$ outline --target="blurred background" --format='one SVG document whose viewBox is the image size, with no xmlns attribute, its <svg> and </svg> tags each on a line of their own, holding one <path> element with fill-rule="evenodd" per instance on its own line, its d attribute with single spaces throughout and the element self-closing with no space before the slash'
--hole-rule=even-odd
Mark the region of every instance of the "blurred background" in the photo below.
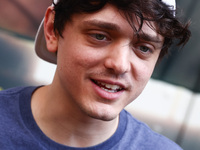
<svg viewBox="0 0 200 150">
<path fill-rule="evenodd" d="M 177 0 L 178 14 L 180 16 L 185 16 L 181 19 L 186 20 L 190 19 L 192 23 L 190 28 L 192 32 L 192 37 L 189 42 L 184 48 L 180 50 L 174 45 L 170 50 L 170 55 L 164 58 L 162 62 L 157 65 L 154 73 L 143 93 L 133 102 L 125 108 L 135 117 L 149 125 L 154 130 L 166 136 L 176 142 L 185 150 L 200 150 L 200 47 L 200 29 L 200 21 L 199 17 L 200 11 L 200 1 L 196 0 Z M 0 90 L 18 86 L 39 85 L 43 85 L 51 83 L 56 66 L 52 64 L 45 62 L 37 57 L 34 51 L 34 38 L 38 27 L 44 15 L 47 6 L 51 5 L 51 0 L 1 0 L 0 5 Z"/>
</svg>

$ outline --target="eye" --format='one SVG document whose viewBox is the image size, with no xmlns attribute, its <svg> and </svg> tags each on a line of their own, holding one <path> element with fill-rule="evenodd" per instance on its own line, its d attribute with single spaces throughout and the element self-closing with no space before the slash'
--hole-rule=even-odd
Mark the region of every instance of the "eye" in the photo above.
<svg viewBox="0 0 200 150">
<path fill-rule="evenodd" d="M 112 39 L 110 38 L 111 36 L 107 33 L 102 31 L 98 31 L 94 30 L 94 31 L 87 32 L 85 35 L 86 38 L 85 38 L 88 43 L 89 44 L 94 47 L 99 47 L 106 46 L 112 42 Z"/>
<path fill-rule="evenodd" d="M 142 43 L 136 45 L 132 48 L 134 48 L 134 52 L 140 57 L 143 59 L 145 59 L 151 57 L 154 53 L 154 47 L 152 45 L 145 43 L 140 44 Z"/>
<path fill-rule="evenodd" d="M 139 46 L 138 49 L 143 52 L 145 53 L 150 52 L 151 52 L 151 49 L 149 47 L 145 46 Z"/>
<path fill-rule="evenodd" d="M 105 35 L 101 34 L 92 34 L 91 36 L 96 39 L 100 41 L 102 40 L 106 40 L 107 38 Z"/>
</svg>

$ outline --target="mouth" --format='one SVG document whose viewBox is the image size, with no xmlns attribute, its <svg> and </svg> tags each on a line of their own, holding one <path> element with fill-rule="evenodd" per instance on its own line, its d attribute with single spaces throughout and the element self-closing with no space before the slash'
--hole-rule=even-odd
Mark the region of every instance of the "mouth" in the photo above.
<svg viewBox="0 0 200 150">
<path fill-rule="evenodd" d="M 110 93 L 116 93 L 124 90 L 124 89 L 121 85 L 113 84 L 109 84 L 107 83 L 94 80 L 91 81 L 96 84 L 98 86 L 103 90 Z"/>
</svg>

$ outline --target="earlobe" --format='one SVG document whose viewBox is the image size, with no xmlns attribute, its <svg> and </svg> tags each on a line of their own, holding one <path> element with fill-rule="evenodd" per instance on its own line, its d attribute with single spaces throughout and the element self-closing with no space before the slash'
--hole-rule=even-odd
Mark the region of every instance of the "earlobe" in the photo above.
<svg viewBox="0 0 200 150">
<path fill-rule="evenodd" d="M 47 49 L 51 52 L 56 52 L 58 48 L 58 38 L 55 33 L 54 30 L 54 20 L 55 14 L 53 10 L 53 7 L 50 6 L 47 10 L 45 15 L 44 24 L 44 31 L 46 42 Z"/>
</svg>

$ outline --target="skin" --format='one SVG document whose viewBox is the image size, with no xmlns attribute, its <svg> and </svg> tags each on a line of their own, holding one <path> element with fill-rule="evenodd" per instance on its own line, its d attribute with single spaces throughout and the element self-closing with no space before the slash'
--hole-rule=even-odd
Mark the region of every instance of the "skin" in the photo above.
<svg viewBox="0 0 200 150">
<path fill-rule="evenodd" d="M 118 126 L 119 114 L 123 108 L 137 98 L 144 88 L 152 73 L 159 56 L 163 42 L 163 37 L 153 30 L 145 23 L 142 29 L 143 33 L 139 42 L 134 34 L 133 30 L 120 12 L 113 5 L 106 5 L 102 10 L 92 14 L 76 14 L 72 16 L 71 22 L 67 22 L 62 37 L 54 33 L 53 26 L 54 15 L 53 8 L 49 7 L 47 10 L 44 23 L 44 28 L 48 51 L 57 52 L 57 67 L 54 79 L 52 84 L 40 88 L 33 94 L 31 104 L 33 115 L 38 125 L 45 134 L 53 140 L 62 144 L 75 147 L 86 147 L 95 145 L 104 141 L 114 134 Z M 107 83 L 107 90 L 104 88 Z M 108 86 L 114 90 L 108 89 Z"/>
</svg>

